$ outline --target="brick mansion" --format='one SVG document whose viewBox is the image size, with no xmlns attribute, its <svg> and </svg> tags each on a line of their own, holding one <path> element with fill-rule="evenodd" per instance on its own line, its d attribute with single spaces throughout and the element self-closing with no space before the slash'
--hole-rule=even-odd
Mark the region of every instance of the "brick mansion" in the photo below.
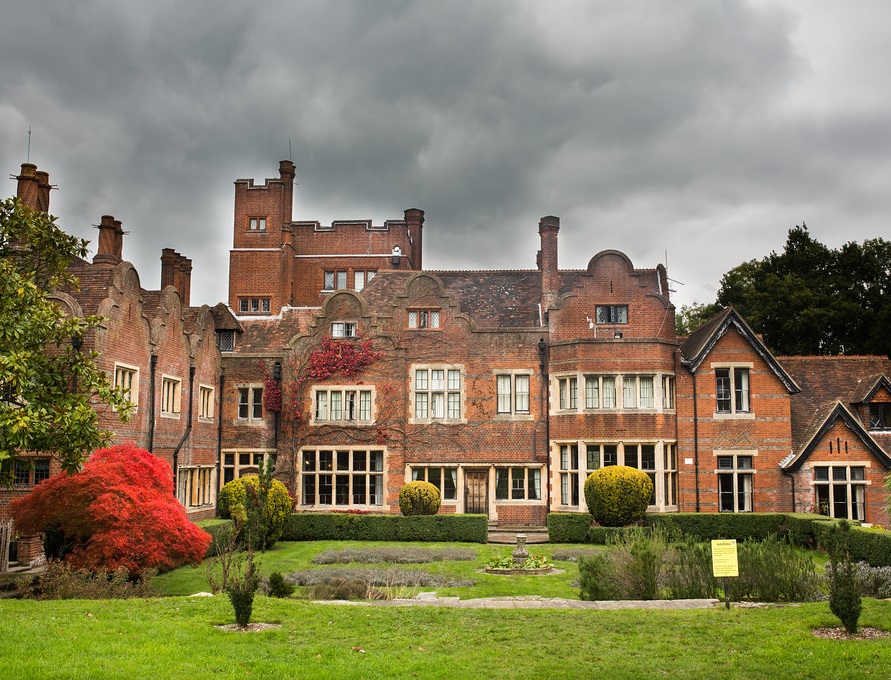
<svg viewBox="0 0 891 680">
<path fill-rule="evenodd" d="M 116 443 L 132 441 L 171 463 L 178 498 L 194 520 L 214 516 L 219 487 L 270 460 L 293 495 L 296 512 L 351 510 L 398 513 L 398 490 L 409 480 L 427 480 L 441 489 L 443 513 L 485 513 L 493 525 L 544 525 L 548 512 L 587 512 L 582 486 L 589 473 L 603 466 L 626 465 L 645 471 L 654 483 L 650 512 L 813 512 L 887 525 L 885 475 L 891 466 L 891 358 L 879 356 L 775 356 L 734 308 L 727 308 L 687 337 L 678 338 L 666 267 L 640 268 L 617 249 L 593 253 L 585 269 L 568 270 L 558 267 L 559 218 L 544 216 L 537 225 L 540 242 L 535 268 L 492 271 L 434 271 L 423 267 L 424 211 L 415 208 L 379 225 L 363 220 L 320 222 L 293 219 L 294 164 L 282 160 L 278 178 L 236 181 L 227 302 L 212 306 L 190 306 L 191 261 L 169 247 L 161 252 L 161 290 L 144 290 L 137 271 L 124 257 L 124 226 L 111 215 L 101 217 L 95 257 L 72 263 L 81 288 L 53 296 L 72 315 L 100 314 L 107 320 L 84 338 L 84 351 L 97 350 L 99 367 L 128 391 L 137 411 L 127 424 L 108 419 Z M 49 177 L 26 163 L 17 178 L 20 200 L 48 211 Z M 52 458 L 16 469 L 14 489 L 0 491 L 0 519 L 9 500 L 56 471 Z"/>
</svg>

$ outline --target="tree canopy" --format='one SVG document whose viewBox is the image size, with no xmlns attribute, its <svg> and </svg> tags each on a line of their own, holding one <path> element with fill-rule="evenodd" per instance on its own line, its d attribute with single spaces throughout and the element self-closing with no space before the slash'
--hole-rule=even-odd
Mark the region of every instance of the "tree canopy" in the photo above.
<svg viewBox="0 0 891 680">
<path fill-rule="evenodd" d="M 717 307 L 703 306 L 714 311 L 732 304 L 757 332 L 761 333 L 769 348 L 779 354 L 799 355 L 866 354 L 888 355 L 891 350 L 891 242 L 880 238 L 866 240 L 861 244 L 849 242 L 836 249 L 829 248 L 812 237 L 804 224 L 790 229 L 782 253 L 773 252 L 762 259 L 745 262 L 724 274 L 717 297 Z"/>
<path fill-rule="evenodd" d="M 85 257 L 87 241 L 67 234 L 56 225 L 54 217 L 23 205 L 15 198 L 0 202 L 0 484 L 10 485 L 16 460 L 28 452 L 54 455 L 67 473 L 78 470 L 90 452 L 106 443 L 110 434 L 100 428 L 97 407 L 103 404 L 115 407 L 122 419 L 129 415 L 129 404 L 121 391 L 113 389 L 107 375 L 96 367 L 93 355 L 79 351 L 79 341 L 89 329 L 99 324 L 100 317 L 71 317 L 47 296 L 58 289 L 77 285 L 68 268 L 73 257 Z"/>
<path fill-rule="evenodd" d="M 25 534 L 41 533 L 49 529 L 57 533 L 63 557 L 75 566 L 92 570 L 125 568 L 131 573 L 139 573 L 148 568 L 170 569 L 183 564 L 201 562 L 211 541 L 210 535 L 188 520 L 185 510 L 173 494 L 172 470 L 167 462 L 130 443 L 96 451 L 79 474 L 71 476 L 61 473 L 41 483 L 28 495 L 10 502 L 10 508 L 19 531 Z"/>
</svg>

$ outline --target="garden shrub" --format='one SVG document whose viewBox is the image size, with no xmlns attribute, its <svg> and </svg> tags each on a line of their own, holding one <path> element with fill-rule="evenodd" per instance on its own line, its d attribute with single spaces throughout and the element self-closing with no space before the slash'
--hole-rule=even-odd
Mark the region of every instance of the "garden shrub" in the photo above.
<svg viewBox="0 0 891 680">
<path fill-rule="evenodd" d="M 830 533 L 827 547 L 830 555 L 829 570 L 829 587 L 830 593 L 829 602 L 832 613 L 839 618 L 848 633 L 856 634 L 862 607 L 861 595 L 856 576 L 856 566 L 851 560 L 849 549 L 849 539 L 852 533 L 850 526 L 846 521 L 841 521 Z"/>
<path fill-rule="evenodd" d="M 718 581 L 713 575 L 712 553 L 710 544 L 697 541 L 688 536 L 685 541 L 674 546 L 673 554 L 666 568 L 666 585 L 670 599 L 709 599 L 718 597 Z"/>
<path fill-rule="evenodd" d="M 85 569 L 78 569 L 66 562 L 52 559 L 47 561 L 45 571 L 26 584 L 21 593 L 22 597 L 43 600 L 70 599 L 118 599 L 155 597 L 152 582 L 156 572 L 150 569 L 144 569 L 137 578 L 131 579 L 127 569 L 121 568 L 111 572 L 105 569 L 100 569 L 92 572 Z"/>
<path fill-rule="evenodd" d="M 739 600 L 751 600 L 765 602 L 796 602 L 813 601 L 819 599 L 819 581 L 812 558 L 804 554 L 775 535 L 770 535 L 763 541 L 748 540 L 738 544 L 739 576 L 728 581 L 732 598 Z"/>
<path fill-rule="evenodd" d="M 861 561 L 855 564 L 855 576 L 861 595 L 881 599 L 887 599 L 891 598 L 891 567 L 887 566 L 881 567 L 872 567 L 866 562 Z M 827 579 L 828 581 L 831 566 L 829 562 L 826 565 Z"/>
<path fill-rule="evenodd" d="M 644 600 L 658 599 L 662 584 L 662 574 L 669 547 L 665 536 L 660 532 L 653 532 L 637 528 L 617 536 L 608 552 L 579 560 L 579 582 L 581 599 L 590 600 L 627 599 Z"/>
<path fill-rule="evenodd" d="M 487 515 L 442 514 L 423 516 L 407 516 L 392 514 L 299 513 L 290 516 L 282 535 L 283 540 L 303 541 L 310 540 L 406 541 L 443 542 L 465 542 L 486 543 L 488 535 L 488 519 Z"/>
<path fill-rule="evenodd" d="M 740 542 L 748 539 L 763 540 L 770 535 L 787 536 L 787 515 L 779 513 L 667 513 L 648 515 L 647 522 L 674 535 L 689 536 L 700 541 L 707 541 L 719 539 L 734 539 Z"/>
<path fill-rule="evenodd" d="M 294 585 L 286 581 L 280 571 L 273 571 L 269 576 L 265 585 L 265 590 L 269 596 L 277 598 L 287 598 L 294 594 L 295 589 Z"/>
<path fill-rule="evenodd" d="M 406 516 L 429 515 L 435 515 L 438 511 L 441 504 L 441 495 L 439 489 L 431 483 L 419 480 L 406 483 L 399 492 L 399 504 L 401 512 Z"/>
<path fill-rule="evenodd" d="M 589 509 L 595 521 L 604 526 L 615 527 L 628 525 L 641 520 L 644 516 L 653 492 L 653 483 L 645 472 L 625 466 L 610 466 L 596 470 L 589 475 L 584 484 L 584 494 Z"/>
<path fill-rule="evenodd" d="M 360 563 L 372 564 L 379 563 L 422 564 L 445 561 L 471 561 L 476 559 L 477 551 L 473 549 L 457 548 L 380 547 L 379 547 L 369 548 L 348 548 L 340 550 L 326 550 L 312 558 L 312 564 L 337 564 Z"/>
<path fill-rule="evenodd" d="M 549 513 L 546 520 L 550 543 L 585 543 L 588 530 L 591 526 L 592 518 L 589 513 Z"/>
<path fill-rule="evenodd" d="M 67 561 L 76 567 L 93 570 L 126 568 L 131 575 L 147 569 L 167 570 L 189 563 L 198 563 L 205 556 L 211 537 L 188 519 L 185 510 L 175 497 L 171 469 L 166 461 L 132 444 L 123 444 L 95 452 L 77 475 L 61 473 L 39 484 L 26 496 L 10 501 L 9 507 L 19 532 L 24 535 L 42 533 L 51 526 Z"/>
<path fill-rule="evenodd" d="M 271 548 L 280 538 L 285 525 L 292 512 L 292 501 L 285 485 L 277 480 L 272 480 L 263 514 L 263 527 L 260 532 L 262 535 L 254 539 L 255 547 Z M 246 495 L 249 491 L 255 495 L 259 492 L 259 476 L 248 476 L 232 480 L 224 485 L 219 493 L 217 506 L 221 519 L 238 519 L 242 522 L 246 522 Z"/>
<path fill-rule="evenodd" d="M 351 600 L 380 599 L 375 588 L 365 580 L 354 577 L 350 578 L 336 577 L 314 586 L 309 594 L 311 598 L 317 600 Z"/>
<path fill-rule="evenodd" d="M 447 574 L 438 574 L 419 569 L 362 567 L 358 568 L 330 567 L 321 567 L 313 569 L 289 573 L 285 578 L 288 582 L 298 586 L 312 587 L 322 584 L 328 584 L 339 579 L 358 579 L 377 587 L 470 587 L 476 584 L 474 580 L 457 578 Z"/>
</svg>

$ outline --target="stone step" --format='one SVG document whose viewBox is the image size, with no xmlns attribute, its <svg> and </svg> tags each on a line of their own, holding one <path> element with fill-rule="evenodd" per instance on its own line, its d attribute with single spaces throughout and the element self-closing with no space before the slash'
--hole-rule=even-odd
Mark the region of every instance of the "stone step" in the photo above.
<svg viewBox="0 0 891 680">
<path fill-rule="evenodd" d="M 525 534 L 527 544 L 540 544 L 549 542 L 547 527 L 527 526 L 509 526 L 501 525 L 499 526 L 490 526 L 487 539 L 488 543 L 501 544 L 510 544 L 515 545 L 517 541 L 517 534 Z"/>
</svg>

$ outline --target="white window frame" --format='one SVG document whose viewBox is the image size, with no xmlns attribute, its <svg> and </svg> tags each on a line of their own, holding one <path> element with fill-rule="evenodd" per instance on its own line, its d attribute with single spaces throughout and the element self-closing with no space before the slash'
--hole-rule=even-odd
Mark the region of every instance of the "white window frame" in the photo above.
<svg viewBox="0 0 891 680">
<path fill-rule="evenodd" d="M 198 415 L 200 421 L 209 422 L 213 420 L 215 411 L 215 389 L 211 386 L 203 384 L 199 384 Z"/>
<path fill-rule="evenodd" d="M 499 503 L 522 502 L 530 502 L 539 503 L 543 500 L 542 481 L 544 473 L 540 466 L 508 465 L 496 465 L 495 470 L 495 500 Z"/>
<path fill-rule="evenodd" d="M 411 423 L 426 423 L 437 422 L 449 424 L 466 424 L 464 401 L 465 397 L 465 378 L 463 365 L 455 364 L 415 364 L 410 367 Z"/>
<path fill-rule="evenodd" d="M 135 366 L 119 363 L 115 363 L 114 368 L 114 386 L 117 388 L 123 388 L 126 398 L 134 407 L 134 412 L 138 408 L 139 396 L 139 368 Z"/>
<path fill-rule="evenodd" d="M 358 291 L 362 291 L 374 277 L 376 274 L 376 270 L 354 270 L 353 274 L 354 278 L 354 290 Z"/>
<path fill-rule="evenodd" d="M 250 474 L 256 474 L 260 467 L 264 465 L 267 458 L 271 459 L 274 469 L 277 455 L 275 449 L 222 449 L 220 463 L 220 486 L 232 480 Z"/>
<path fill-rule="evenodd" d="M 414 330 L 425 330 L 429 329 L 436 330 L 441 328 L 441 309 L 410 309 L 407 314 L 408 324 L 408 328 Z"/>
<path fill-rule="evenodd" d="M 187 509 L 207 507 L 212 507 L 216 504 L 215 487 L 216 467 L 212 466 L 179 466 L 177 470 L 178 490 L 178 500 Z"/>
<path fill-rule="evenodd" d="M 752 407 L 751 376 L 753 367 L 753 363 L 740 363 L 730 364 L 711 364 L 715 374 L 715 418 L 741 418 L 745 419 L 754 418 L 754 412 Z M 727 375 L 726 379 L 718 374 L 726 371 Z M 722 406 L 724 402 L 728 403 L 726 408 Z"/>
<path fill-rule="evenodd" d="M 351 321 L 339 321 L 331 323 L 331 337 L 338 339 L 351 339 L 357 337 L 357 322 Z"/>
<path fill-rule="evenodd" d="M 661 397 L 663 410 L 674 410 L 676 407 L 676 377 L 673 375 L 668 375 L 664 374 L 661 379 L 662 393 Z"/>
<path fill-rule="evenodd" d="M 386 491 L 386 469 L 387 451 L 385 447 L 308 447 L 300 450 L 298 458 L 298 502 L 300 506 L 310 508 L 380 508 L 384 503 Z M 346 492 L 345 503 L 343 494 L 345 488 Z M 361 459 L 364 453 L 364 463 Z"/>
<path fill-rule="evenodd" d="M 265 232 L 267 225 L 267 217 L 249 217 L 249 231 L 254 232 Z"/>
<path fill-rule="evenodd" d="M 271 298 L 267 296 L 261 296 L 257 297 L 239 297 L 239 314 L 267 314 L 271 313 Z"/>
<path fill-rule="evenodd" d="M 495 376 L 496 380 L 496 416 L 501 417 L 518 416 L 523 418 L 531 417 L 531 371 L 497 371 Z"/>
<path fill-rule="evenodd" d="M 313 387 L 311 391 L 312 407 L 312 417 L 311 424 L 316 425 L 338 424 L 343 425 L 373 425 L 376 415 L 376 390 L 373 386 L 359 385 L 335 385 L 333 386 Z"/>
<path fill-rule="evenodd" d="M 162 374 L 161 385 L 161 404 L 160 413 L 162 418 L 179 418 L 181 411 L 182 389 L 182 379 L 178 377 L 166 375 Z"/>
<path fill-rule="evenodd" d="M 557 376 L 557 386 L 558 410 L 563 411 L 574 411 L 578 410 L 578 401 L 579 381 L 577 375 Z"/>
<path fill-rule="evenodd" d="M 458 465 L 445 465 L 411 466 L 411 481 L 426 481 L 435 485 L 440 491 L 442 501 L 448 503 L 457 503 L 458 475 Z M 446 479 L 450 479 L 451 483 L 447 484 Z"/>
<path fill-rule="evenodd" d="M 251 424 L 261 424 L 264 418 L 263 399 L 263 387 L 259 385 L 240 385 L 236 386 L 237 393 L 236 408 L 236 422 Z"/>
<path fill-rule="evenodd" d="M 715 473 L 717 477 L 718 507 L 719 512 L 741 513 L 754 511 L 754 483 L 757 452 L 746 450 L 726 450 L 724 451 L 715 451 Z M 724 484 L 730 484 L 728 489 L 722 488 Z"/>
<path fill-rule="evenodd" d="M 826 515 L 833 518 L 857 520 L 862 522 L 866 522 L 866 490 L 870 483 L 866 478 L 870 465 L 864 462 L 855 463 L 816 463 L 812 465 L 814 493 L 814 513 L 823 514 L 820 507 L 820 489 L 826 489 L 826 500 L 828 504 Z M 835 499 L 839 487 L 843 487 L 845 498 L 840 500 Z M 818 470 L 826 470 L 826 479 L 818 479 Z M 845 516 L 840 515 L 837 507 L 843 503 L 845 507 Z M 855 478 L 855 473 L 859 474 L 859 478 Z"/>
</svg>

